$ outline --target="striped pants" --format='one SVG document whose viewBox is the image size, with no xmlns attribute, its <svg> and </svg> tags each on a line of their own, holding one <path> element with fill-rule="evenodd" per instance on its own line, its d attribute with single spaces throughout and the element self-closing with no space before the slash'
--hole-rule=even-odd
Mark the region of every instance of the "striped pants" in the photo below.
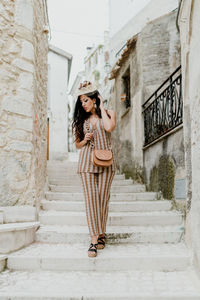
<svg viewBox="0 0 200 300">
<path fill-rule="evenodd" d="M 85 204 L 85 208 L 87 220 L 90 236 L 96 235 L 97 236 L 106 232 L 106 226 L 108 215 L 110 195 L 110 191 L 111 185 L 116 171 L 112 171 L 112 168 L 108 167 L 103 169 L 105 170 L 101 173 L 83 173 L 85 172 L 80 173 L 80 177 L 81 177 L 84 194 Z"/>
</svg>

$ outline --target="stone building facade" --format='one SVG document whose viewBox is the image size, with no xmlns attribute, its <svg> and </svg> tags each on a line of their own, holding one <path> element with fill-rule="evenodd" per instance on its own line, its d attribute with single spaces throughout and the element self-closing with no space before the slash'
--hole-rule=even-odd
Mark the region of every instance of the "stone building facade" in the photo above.
<svg viewBox="0 0 200 300">
<path fill-rule="evenodd" d="M 199 61 L 200 43 L 200 29 L 199 25 L 200 15 L 200 2 L 197 0 L 189 0 L 187 1 L 180 1 L 180 9 L 178 17 L 178 22 L 180 30 L 181 52 L 182 73 L 183 79 L 183 89 L 184 111 L 184 138 L 186 173 L 187 191 L 186 236 L 186 240 L 188 244 L 192 249 L 193 253 L 193 263 L 200 272 L 200 197 L 199 199 L 200 191 L 200 186 L 199 182 L 200 174 L 200 124 L 199 120 L 200 112 L 200 65 Z"/>
<path fill-rule="evenodd" d="M 108 79 L 108 76 L 111 68 L 110 63 L 109 41 L 109 33 L 108 31 L 104 31 L 104 43 L 90 49 L 88 49 L 88 51 L 87 55 L 84 60 L 85 70 L 85 76 L 86 80 L 90 80 L 91 82 L 95 82 L 96 86 L 98 86 L 99 91 L 105 100 L 105 105 L 107 106 L 109 102 L 110 98 L 110 95 L 111 83 Z"/>
<path fill-rule="evenodd" d="M 126 4 L 120 0 L 109 0 L 109 23 L 110 39 L 109 43 L 110 57 L 110 62 L 112 66 L 119 57 L 123 50 L 128 39 L 142 31 L 145 26 L 150 22 L 177 9 L 178 5 L 178 0 L 163 0 L 162 2 L 159 0 L 147 0 L 141 1 L 137 0 L 131 1 L 126 1 Z"/>
<path fill-rule="evenodd" d="M 2 0 L 0 6 L 0 30 L 1 34 L 0 43 L 1 52 L 0 63 L 0 80 L 1 84 L 0 97 L 0 188 L 0 205 L 5 206 L 24 205 L 39 206 L 39 200 L 43 192 L 46 178 L 46 133 L 47 111 L 47 61 L 48 45 L 47 30 L 48 22 L 46 5 L 46 1 L 34 0 Z"/>
<path fill-rule="evenodd" d="M 173 199 L 175 192 L 175 181 L 186 177 L 185 176 L 183 137 L 183 130 L 181 125 L 169 135 L 165 135 L 155 143 L 144 147 L 144 117 L 142 105 L 151 95 L 167 78 L 180 64 L 180 40 L 176 25 L 177 9 L 155 20 L 150 22 L 143 28 L 141 32 L 131 38 L 124 49 L 119 59 L 114 66 L 111 73 L 110 79 L 115 79 L 112 97 L 112 104 L 117 113 L 117 127 L 113 134 L 114 138 L 113 141 L 117 157 L 118 167 L 120 171 L 125 173 L 127 177 L 131 177 L 136 181 L 145 183 L 148 190 L 155 191 L 161 191 L 163 195 L 166 199 Z M 124 100 L 124 93 L 128 99 Z M 163 178 L 164 184 L 160 178 Z"/>
<path fill-rule="evenodd" d="M 68 158 L 68 130 L 69 126 L 68 117 L 69 113 L 68 108 L 68 86 L 70 73 L 71 69 L 72 59 L 72 55 L 69 53 L 59 48 L 49 44 L 48 63 L 48 111 L 49 135 L 48 146 L 49 152 L 49 160 L 58 160 L 63 161 Z"/>
<path fill-rule="evenodd" d="M 85 79 L 85 73 L 84 71 L 80 71 L 76 76 L 76 77 L 72 85 L 71 89 L 69 93 L 68 100 L 68 112 L 69 110 L 68 119 L 69 124 L 68 131 L 68 146 L 69 156 L 73 153 L 78 153 L 79 150 L 76 147 L 74 141 L 74 136 L 72 133 L 72 125 L 74 112 L 76 100 L 77 99 L 76 94 L 76 92 L 80 85 L 80 83 L 84 81 Z"/>
</svg>

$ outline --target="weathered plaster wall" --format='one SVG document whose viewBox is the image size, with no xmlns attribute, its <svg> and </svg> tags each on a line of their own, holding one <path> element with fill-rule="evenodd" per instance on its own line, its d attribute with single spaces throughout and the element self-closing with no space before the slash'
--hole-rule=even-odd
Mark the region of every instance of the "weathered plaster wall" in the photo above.
<svg viewBox="0 0 200 300">
<path fill-rule="evenodd" d="M 46 89 L 47 75 L 47 37 L 43 30 L 45 22 L 45 15 L 43 1 L 35 0 L 36 1 L 26 0 L 7 1 L 2 0 L 0 6 L 0 19 L 1 23 L 0 38 L 1 57 L 0 60 L 0 80 L 1 84 L 0 95 L 0 195 L 0 206 L 26 204 L 35 205 L 42 192 L 46 176 L 46 105 L 47 93 Z"/>
<path fill-rule="evenodd" d="M 120 23 L 118 20 L 118 13 L 119 5 L 113 5 L 112 4 L 112 9 L 110 17 L 112 19 L 110 25 L 110 33 L 111 37 L 110 42 L 110 60 L 113 64 L 116 60 L 116 54 L 124 45 L 128 39 L 137 34 L 141 32 L 145 26 L 149 21 L 153 21 L 157 18 L 166 14 L 174 10 L 178 7 L 178 0 L 169 0 L 165 1 L 157 0 L 151 0 L 144 8 L 122 27 L 118 32 L 113 35 L 115 28 L 119 28 L 118 25 Z M 127 8 L 127 6 L 123 4 L 125 3 L 120 1 L 120 6 L 123 5 L 124 7 L 122 10 L 121 16 Z M 131 1 L 133 6 L 135 5 L 135 1 Z M 115 3 L 115 0 L 111 0 L 113 4 Z"/>
<path fill-rule="evenodd" d="M 170 135 L 165 137 L 158 142 L 152 145 L 144 150 L 145 176 L 148 191 L 161 191 L 165 199 L 171 199 L 175 198 L 175 185 L 176 181 L 181 179 L 185 179 L 185 173 L 184 150 L 183 133 L 183 129 L 181 128 Z"/>
<path fill-rule="evenodd" d="M 170 13 L 151 22 L 145 27 L 140 36 L 142 46 L 141 61 L 142 59 L 143 89 L 143 104 L 151 95 L 169 76 L 181 63 L 180 48 L 180 40 L 178 31 L 176 27 L 176 19 L 177 11 L 175 11 Z M 175 198 L 175 183 L 179 180 L 185 178 L 184 149 L 183 144 L 183 130 L 181 127 L 180 129 L 149 147 L 144 149 L 144 157 L 145 179 L 148 190 L 155 191 L 161 191 L 165 199 L 171 199 Z M 163 158 L 167 162 L 163 166 Z"/>
<path fill-rule="evenodd" d="M 118 167 L 121 172 L 125 172 L 126 176 L 130 176 L 139 182 L 146 182 L 148 190 L 162 190 L 163 185 L 154 174 L 155 170 L 163 156 L 169 155 L 169 170 L 172 160 L 174 168 L 174 180 L 178 177 L 182 178 L 184 172 L 183 145 L 183 136 L 182 129 L 170 136 L 159 142 L 155 145 L 143 151 L 144 135 L 142 105 L 147 99 L 167 78 L 180 64 L 180 42 L 178 33 L 176 27 L 176 15 L 177 11 L 174 11 L 149 23 L 141 32 L 137 37 L 136 47 L 133 49 L 121 67 L 115 79 L 114 90 L 112 97 L 112 102 L 117 112 L 117 127 L 113 136 L 113 140 L 117 155 Z M 120 96 L 123 92 L 122 85 L 122 77 L 129 65 L 131 72 L 131 105 L 130 109 L 126 110 L 124 104 L 120 101 Z M 171 190 L 168 194 L 163 190 L 164 194 L 168 197 L 172 198 L 171 194 L 174 192 L 174 181 L 171 186 Z"/>
<path fill-rule="evenodd" d="M 176 20 L 177 10 L 150 22 L 145 28 L 144 28 L 138 38 L 141 39 L 141 64 L 143 81 L 143 101 L 146 101 L 151 95 L 169 76 L 181 63 L 180 52 L 180 40 L 178 32 L 176 26 Z"/>
<path fill-rule="evenodd" d="M 49 160 L 63 160 L 67 159 L 68 155 L 68 115 L 67 94 L 68 70 L 68 59 L 50 50 L 48 54 L 49 72 L 49 108 L 51 113 L 49 120 L 50 131 L 49 135 Z"/>
<path fill-rule="evenodd" d="M 119 74 L 116 79 L 114 89 L 114 94 L 111 101 L 115 107 L 117 114 L 117 127 L 113 133 L 113 142 L 115 150 L 117 157 L 117 161 L 118 169 L 125 174 L 127 178 L 131 177 L 135 180 L 139 182 L 143 182 L 143 167 L 142 169 L 143 154 L 141 150 L 143 138 L 143 131 L 141 117 L 141 100 L 140 77 L 138 57 L 139 50 L 137 44 L 136 47 L 129 56 L 121 68 Z M 122 77 L 126 71 L 128 67 L 130 67 L 131 79 L 131 89 L 130 93 L 131 103 L 131 107 L 126 110 L 125 104 L 120 100 L 120 96 L 123 92 L 123 88 Z"/>
<path fill-rule="evenodd" d="M 182 63 L 183 85 L 184 109 L 184 138 L 185 150 L 187 189 L 187 203 L 186 226 L 186 240 L 193 250 L 193 261 L 196 267 L 200 270 L 200 189 L 199 181 L 200 175 L 200 126 L 199 120 L 200 112 L 200 66 L 199 62 L 200 44 L 200 29 L 199 25 L 200 15 L 200 2 L 197 0 L 190 0 L 186 1 L 182 1 L 179 17 L 179 21 L 181 41 L 181 57 Z"/>
</svg>

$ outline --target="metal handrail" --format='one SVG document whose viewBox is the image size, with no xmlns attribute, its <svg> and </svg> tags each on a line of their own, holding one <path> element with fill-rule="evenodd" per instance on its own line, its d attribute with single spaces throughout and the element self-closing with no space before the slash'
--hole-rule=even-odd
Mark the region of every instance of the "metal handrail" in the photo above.
<svg viewBox="0 0 200 300">
<path fill-rule="evenodd" d="M 163 82 L 161 86 L 159 86 L 157 90 L 148 98 L 142 106 L 144 108 L 145 106 L 157 92 L 171 79 L 181 68 L 181 64 L 167 79 Z"/>
<path fill-rule="evenodd" d="M 180 65 L 147 100 L 143 105 L 144 123 L 144 133 L 145 139 L 144 146 L 146 146 L 159 138 L 178 126 L 183 122 L 183 109 L 182 86 L 182 75 L 180 71 L 181 67 Z"/>
</svg>

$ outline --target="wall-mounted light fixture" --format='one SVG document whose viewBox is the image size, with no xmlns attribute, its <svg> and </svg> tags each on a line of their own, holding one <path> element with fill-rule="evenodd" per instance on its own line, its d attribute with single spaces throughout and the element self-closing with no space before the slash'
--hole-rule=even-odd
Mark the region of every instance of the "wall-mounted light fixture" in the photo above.
<svg viewBox="0 0 200 300">
<path fill-rule="evenodd" d="M 124 102 L 126 99 L 126 94 L 124 93 L 120 95 L 122 96 L 120 97 L 122 102 Z"/>
<path fill-rule="evenodd" d="M 47 34 L 49 33 L 49 26 L 48 25 L 44 25 L 43 30 L 44 33 Z"/>
</svg>

